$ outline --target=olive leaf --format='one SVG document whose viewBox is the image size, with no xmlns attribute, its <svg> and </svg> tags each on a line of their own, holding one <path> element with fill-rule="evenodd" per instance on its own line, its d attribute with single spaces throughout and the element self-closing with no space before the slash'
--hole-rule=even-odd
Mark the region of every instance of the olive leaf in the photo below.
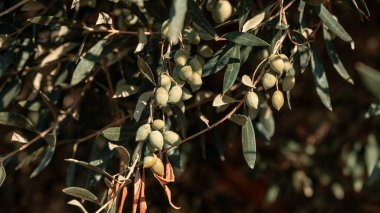
<svg viewBox="0 0 380 213">
<path fill-rule="evenodd" d="M 99 40 L 94 46 L 90 48 L 83 58 L 80 61 L 76 67 L 73 74 L 70 85 L 75 85 L 79 83 L 87 77 L 90 73 L 97 62 L 98 62 L 103 49 L 107 43 L 110 36 L 108 35 Z"/>
<path fill-rule="evenodd" d="M 0 94 L 0 110 L 3 110 L 11 104 L 18 96 L 21 90 L 21 82 L 19 78 L 16 78 L 11 81 L 12 82 L 7 83 L 7 85 L 3 89 Z"/>
<path fill-rule="evenodd" d="M 212 26 L 208 21 L 201 10 L 198 6 L 194 1 L 195 0 L 189 0 L 187 1 L 188 5 L 188 10 L 192 19 L 199 27 L 203 29 L 203 31 L 211 38 L 208 40 L 213 40 L 211 39 L 218 40 L 219 38 L 219 37 Z"/>
<path fill-rule="evenodd" d="M 65 43 L 52 50 L 41 62 L 39 66 L 42 67 L 58 59 L 79 45 L 79 43 L 69 42 L 67 43 Z"/>
<path fill-rule="evenodd" d="M 323 63 L 319 55 L 317 48 L 315 44 L 312 44 L 311 49 L 311 54 L 310 52 L 311 58 L 311 62 L 312 72 L 314 77 L 315 87 L 317 93 L 321 101 L 327 109 L 328 108 L 331 112 L 332 110 L 331 101 L 329 93 L 329 87 L 327 79 L 323 65 Z"/>
<path fill-rule="evenodd" d="M 139 68 L 139 69 L 144 75 L 152 84 L 156 85 L 156 80 L 155 82 L 154 76 L 148 64 L 139 56 L 138 56 L 137 60 L 137 64 Z"/>
<path fill-rule="evenodd" d="M 123 163 L 124 165 L 128 166 L 130 161 L 130 155 L 128 151 L 125 147 L 117 145 L 110 143 L 108 143 L 108 146 L 110 150 L 116 150 L 119 156 L 119 157 Z"/>
<path fill-rule="evenodd" d="M 27 118 L 23 115 L 19 113 L 13 112 L 0 112 L 0 124 L 3 125 L 10 126 L 27 130 L 34 132 L 36 132 L 36 130 L 32 122 Z"/>
<path fill-rule="evenodd" d="M 300 70 L 302 74 L 305 71 L 309 64 L 311 57 L 309 49 L 310 49 L 309 47 L 304 45 L 299 45 L 301 46 L 297 46 L 297 51 L 299 58 Z"/>
<path fill-rule="evenodd" d="M 255 132 L 251 121 L 247 116 L 246 118 L 247 122 L 242 126 L 242 144 L 243 154 L 246 161 L 248 165 L 251 169 L 253 169 L 255 164 L 256 158 L 256 145 Z"/>
<path fill-rule="evenodd" d="M 101 169 L 89 163 L 83 161 L 79 161 L 75 159 L 65 159 L 65 161 L 69 162 L 85 167 L 89 169 L 97 172 L 104 175 L 109 178 L 112 179 L 114 179 L 114 177 L 108 173 Z"/>
<path fill-rule="evenodd" d="M 239 31 L 241 31 L 245 32 L 245 31 L 241 29 L 244 29 L 243 25 L 247 18 L 251 10 L 252 6 L 252 2 L 249 0 L 241 0 L 238 5 L 237 12 L 237 13 L 239 17 Z"/>
<path fill-rule="evenodd" d="M 203 68 L 202 77 L 204 77 L 215 74 L 226 66 L 230 57 L 230 55 L 233 50 L 234 45 L 232 44 L 227 44 L 217 51 L 209 61 L 205 64 Z"/>
<path fill-rule="evenodd" d="M 10 48 L 10 49 L 5 52 L 6 53 L 1 54 L 0 61 L 0 77 L 7 71 L 12 62 L 12 59 L 14 55 L 14 50 Z"/>
<path fill-rule="evenodd" d="M 228 119 L 231 121 L 241 126 L 245 125 L 247 122 L 247 116 L 239 114 L 234 114 Z"/>
<path fill-rule="evenodd" d="M 376 70 L 371 67 L 364 64 L 360 62 L 357 62 L 355 65 L 356 70 L 358 70 L 360 76 L 363 82 L 365 87 L 374 95 L 377 97 L 380 97 L 380 71 Z"/>
<path fill-rule="evenodd" d="M 46 25 L 46 26 L 55 24 L 59 25 L 75 27 L 81 27 L 81 25 L 76 22 L 72 20 L 66 19 L 61 17 L 49 16 L 38 16 L 31 18 L 27 19 L 27 21 L 35 24 Z"/>
<path fill-rule="evenodd" d="M 337 53 L 336 52 L 332 42 L 332 38 L 331 35 L 328 30 L 324 26 L 323 33 L 325 44 L 326 49 L 331 62 L 332 62 L 333 66 L 340 76 L 347 81 L 352 84 L 354 83 L 352 79 L 345 68 Z"/>
<path fill-rule="evenodd" d="M 88 212 L 84 207 L 81 202 L 78 201 L 78 200 L 72 199 L 74 200 L 70 200 L 70 201 L 66 203 L 70 205 L 76 206 L 84 213 L 88 213 Z"/>
<path fill-rule="evenodd" d="M 235 45 L 230 56 L 224 76 L 223 85 L 223 94 L 225 94 L 232 86 L 235 82 L 237 77 L 240 70 L 240 47 L 239 45 Z"/>
<path fill-rule="evenodd" d="M 249 33 L 244 32 L 240 32 L 234 31 L 236 32 L 230 32 L 224 35 L 223 37 L 227 39 L 227 40 L 243 46 L 269 46 L 269 44 L 265 41 Z"/>
<path fill-rule="evenodd" d="M 345 41 L 351 44 L 351 48 L 354 49 L 355 44 L 352 38 L 340 24 L 338 21 L 333 18 L 332 14 L 328 11 L 324 5 L 320 5 L 320 6 L 313 7 L 320 18 L 327 27 L 330 30 L 334 33 L 340 38 Z"/>
<path fill-rule="evenodd" d="M 378 116 L 380 115 L 380 98 L 378 98 L 378 99 L 371 103 L 371 104 L 365 115 L 365 118 L 368 118 Z"/>
<path fill-rule="evenodd" d="M 229 96 L 224 94 L 225 95 L 221 94 L 219 94 L 214 98 L 212 106 L 217 107 L 225 105 L 236 102 L 238 101 L 233 98 Z"/>
<path fill-rule="evenodd" d="M 261 24 L 264 19 L 266 14 L 265 11 L 263 11 L 257 14 L 253 17 L 250 19 L 245 23 L 244 24 L 242 28 L 242 32 L 246 32 L 250 30 L 254 30 L 255 28 Z"/>
<path fill-rule="evenodd" d="M 32 178 L 38 175 L 50 162 L 52 158 L 55 151 L 56 143 L 56 134 L 54 133 L 52 134 L 50 134 L 45 137 L 45 141 L 46 141 L 48 145 L 46 149 L 46 151 L 38 166 L 36 168 L 32 173 L 30 176 L 30 178 Z"/>
<path fill-rule="evenodd" d="M 271 140 L 271 138 L 274 134 L 275 130 L 275 122 L 271 108 L 270 108 L 266 102 L 260 104 L 258 122 L 255 122 L 255 129 L 257 130 L 258 136 L 262 139 L 264 143 L 269 144 Z"/>
<path fill-rule="evenodd" d="M 68 187 L 62 190 L 65 194 L 69 195 L 89 201 L 99 205 L 100 203 L 97 197 L 91 192 L 86 189 L 78 187 Z"/>
<path fill-rule="evenodd" d="M 3 183 L 6 177 L 6 172 L 2 162 L 0 162 L 0 188 Z"/>
<path fill-rule="evenodd" d="M 148 103 L 148 102 L 152 96 L 153 95 L 153 91 L 149 91 L 140 95 L 140 96 L 137 102 L 135 110 L 133 116 L 135 120 L 135 121 L 139 121 L 142 113 L 145 107 Z"/>
<path fill-rule="evenodd" d="M 375 168 L 376 162 L 380 159 L 379 156 L 379 147 L 378 143 L 374 134 L 370 134 L 368 137 L 368 139 L 367 143 L 365 147 L 364 154 L 364 158 L 367 169 L 368 175 L 369 176 L 371 175 L 371 171 Z"/>
<path fill-rule="evenodd" d="M 242 80 L 241 80 L 244 85 L 248 87 L 254 88 L 256 86 L 254 86 L 251 78 L 247 75 L 243 75 L 242 78 Z"/>
<path fill-rule="evenodd" d="M 120 127 L 111 127 L 102 131 L 101 135 L 109 140 L 114 141 L 120 141 L 126 139 L 127 137 L 132 135 L 124 130 Z"/>
</svg>

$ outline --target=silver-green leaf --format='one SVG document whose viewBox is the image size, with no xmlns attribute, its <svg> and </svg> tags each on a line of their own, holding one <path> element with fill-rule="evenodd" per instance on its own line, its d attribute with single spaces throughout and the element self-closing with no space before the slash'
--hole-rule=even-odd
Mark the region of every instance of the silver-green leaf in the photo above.
<svg viewBox="0 0 380 213">
<path fill-rule="evenodd" d="M 355 64 L 355 68 L 359 71 L 359 74 L 363 82 L 365 87 L 373 94 L 377 97 L 380 97 L 380 71 L 376 70 L 375 69 L 360 62 L 359 62 Z"/>
<path fill-rule="evenodd" d="M 4 167 L 2 163 L 0 163 L 0 188 L 3 183 L 6 177 L 6 172 Z"/>
<path fill-rule="evenodd" d="M 217 51 L 209 61 L 205 64 L 203 68 L 202 77 L 204 77 L 215 74 L 226 66 L 230 57 L 231 53 L 233 50 L 234 45 L 231 44 L 227 44 Z"/>
<path fill-rule="evenodd" d="M 137 102 L 135 110 L 133 116 L 136 121 L 139 121 L 142 113 L 145 107 L 153 94 L 153 91 L 149 91 L 140 95 L 140 96 Z"/>
<path fill-rule="evenodd" d="M 13 112 L 0 112 L 0 124 L 8 126 L 10 126 L 27 130 L 35 132 L 36 130 L 32 122 L 27 118 L 23 115 L 19 113 Z"/>
<path fill-rule="evenodd" d="M 148 64 L 140 57 L 138 57 L 137 60 L 137 64 L 139 68 L 140 72 L 142 72 L 147 79 L 153 84 L 156 85 L 156 80 L 155 82 L 154 76 Z"/>
<path fill-rule="evenodd" d="M 62 190 L 65 194 L 69 195 L 89 201 L 94 203 L 99 204 L 99 201 L 97 197 L 91 192 L 86 189 L 78 187 L 69 187 Z"/>
<path fill-rule="evenodd" d="M 240 70 L 240 47 L 239 45 L 235 45 L 232 51 L 230 58 L 229 58 L 227 67 L 224 75 L 223 86 L 223 93 L 226 93 L 231 87 L 235 82 L 237 77 Z"/>
<path fill-rule="evenodd" d="M 30 176 L 30 178 L 32 178 L 38 175 L 50 162 L 52 158 L 55 151 L 56 143 L 56 137 L 55 132 L 54 134 L 50 134 L 45 137 L 45 140 L 48 144 L 46 151 L 38 166 L 37 167 Z"/>
<path fill-rule="evenodd" d="M 248 165 L 251 169 L 253 169 L 255 164 L 256 158 L 256 145 L 255 132 L 251 121 L 247 116 L 247 122 L 242 127 L 242 144 L 243 154 L 246 161 Z"/>
<path fill-rule="evenodd" d="M 249 33 L 244 32 L 240 32 L 234 31 L 236 32 L 230 32 L 224 35 L 223 37 L 227 39 L 227 40 L 243 46 L 269 46 L 269 44 L 265 41 Z"/>
</svg>

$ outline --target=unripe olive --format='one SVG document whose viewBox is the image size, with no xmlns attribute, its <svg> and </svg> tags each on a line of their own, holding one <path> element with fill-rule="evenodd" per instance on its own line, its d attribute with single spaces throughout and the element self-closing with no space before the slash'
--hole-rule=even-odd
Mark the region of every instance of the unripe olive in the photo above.
<svg viewBox="0 0 380 213">
<path fill-rule="evenodd" d="M 212 57 L 214 52 L 213 51 L 208 45 L 201 45 L 200 47 L 199 45 L 198 52 L 201 56 L 205 58 L 209 58 Z"/>
<path fill-rule="evenodd" d="M 168 19 L 169 20 L 165 20 L 162 25 L 161 30 L 161 35 L 163 39 L 166 39 L 168 36 L 169 32 L 169 28 L 170 20 Z"/>
<path fill-rule="evenodd" d="M 269 73 L 265 73 L 262 78 L 262 83 L 265 90 L 272 88 L 276 83 L 277 79 L 273 74 Z"/>
<path fill-rule="evenodd" d="M 165 131 L 163 134 L 164 139 L 165 143 L 171 146 L 176 146 L 180 142 L 180 138 L 178 134 L 176 132 L 172 131 Z"/>
<path fill-rule="evenodd" d="M 189 64 L 194 72 L 199 73 L 197 74 L 202 75 L 202 66 L 198 59 L 199 58 L 192 58 L 189 62 Z"/>
<path fill-rule="evenodd" d="M 174 56 L 174 60 L 177 65 L 184 66 L 186 65 L 189 55 L 188 51 L 184 49 L 181 49 L 177 50 Z"/>
<path fill-rule="evenodd" d="M 197 91 L 202 86 L 203 82 L 201 77 L 198 73 L 194 72 L 193 73 L 193 74 L 190 80 L 186 82 L 190 85 L 193 92 Z"/>
<path fill-rule="evenodd" d="M 258 53 L 257 58 L 259 61 L 262 61 L 266 59 L 267 57 L 268 59 L 269 54 L 268 50 L 265 48 L 261 49 Z"/>
<path fill-rule="evenodd" d="M 277 91 L 273 92 L 275 93 L 273 94 L 271 99 L 273 107 L 278 111 L 280 110 L 284 103 L 284 97 L 282 92 L 277 90 Z"/>
<path fill-rule="evenodd" d="M 285 77 L 282 83 L 283 92 L 284 91 L 290 91 L 292 88 L 293 90 L 293 88 L 295 84 L 295 77 L 290 75 L 289 75 Z"/>
<path fill-rule="evenodd" d="M 173 69 L 172 76 L 172 77 L 175 82 L 172 82 L 172 85 L 176 85 L 177 84 L 181 86 L 183 86 L 185 84 L 185 80 L 184 82 L 180 77 L 180 68 L 181 67 L 177 66 Z"/>
<path fill-rule="evenodd" d="M 150 152 L 154 152 L 158 150 L 158 149 L 154 147 L 149 143 L 147 143 L 146 147 L 146 151 L 147 150 Z"/>
<path fill-rule="evenodd" d="M 183 80 L 185 81 L 189 80 L 192 76 L 193 71 L 191 66 L 187 65 L 188 66 L 183 66 L 180 70 L 179 77 Z"/>
<path fill-rule="evenodd" d="M 168 91 L 163 87 L 160 87 L 156 90 L 155 95 L 155 100 L 157 104 L 159 107 L 163 107 L 166 106 L 168 101 L 169 97 Z"/>
<path fill-rule="evenodd" d="M 198 60 L 202 67 L 204 66 L 206 62 L 205 61 L 203 57 L 197 54 L 197 55 L 194 56 L 194 58 L 196 58 Z"/>
<path fill-rule="evenodd" d="M 282 58 L 284 65 L 283 71 L 286 73 L 287 73 L 289 72 L 291 68 L 291 64 L 288 57 L 284 54 L 280 54 L 281 59 Z"/>
<path fill-rule="evenodd" d="M 284 62 L 280 56 L 278 55 L 271 55 L 269 58 L 269 63 L 272 70 L 280 75 L 282 74 L 284 67 Z"/>
<path fill-rule="evenodd" d="M 217 3 L 217 0 L 208 0 L 206 4 L 206 10 L 210 12 L 212 12 L 213 8 L 214 8 L 216 3 Z"/>
<path fill-rule="evenodd" d="M 165 126 L 165 122 L 163 120 L 159 119 L 155 119 L 152 123 L 152 125 L 151 125 L 153 129 L 158 130 L 162 130 Z"/>
<path fill-rule="evenodd" d="M 182 89 L 181 87 L 176 85 L 177 86 L 173 86 L 169 91 L 169 95 L 168 102 L 171 103 L 177 103 L 181 100 L 182 96 Z"/>
<path fill-rule="evenodd" d="M 150 154 L 145 156 L 143 160 L 143 168 L 149 168 L 153 167 L 156 163 L 158 158 L 157 157 L 154 153 L 150 153 Z"/>
<path fill-rule="evenodd" d="M 160 77 L 160 86 L 165 88 L 168 92 L 171 86 L 171 81 L 170 77 L 164 74 L 163 73 Z"/>
<path fill-rule="evenodd" d="M 138 128 L 136 133 L 135 140 L 138 141 L 143 141 L 147 139 L 149 134 L 151 133 L 151 128 L 150 124 L 144 124 Z"/>
<path fill-rule="evenodd" d="M 246 105 L 250 108 L 252 108 L 257 109 L 259 101 L 258 95 L 254 92 L 253 91 L 249 91 L 246 96 L 245 103 L 246 101 Z"/>
<path fill-rule="evenodd" d="M 152 172 L 159 176 L 163 176 L 165 171 L 165 169 L 162 161 L 160 160 L 162 159 L 157 158 L 157 160 L 155 164 L 154 163 L 153 167 L 151 167 Z"/>
<path fill-rule="evenodd" d="M 129 15 L 126 19 L 127 19 L 127 25 L 131 26 L 137 23 L 139 19 L 138 18 L 136 15 L 131 15 L 133 14 Z"/>
<path fill-rule="evenodd" d="M 163 138 L 163 137 L 160 131 L 156 130 L 152 131 L 149 135 L 149 140 L 151 145 L 156 148 L 160 150 L 162 150 L 164 141 Z"/>
<path fill-rule="evenodd" d="M 304 0 L 306 4 L 312 5 L 313 6 L 317 6 L 323 3 L 325 1 L 323 0 Z"/>
<path fill-rule="evenodd" d="M 181 100 L 184 101 L 189 100 L 192 96 L 191 92 L 186 88 L 184 86 L 182 89 L 182 95 Z"/>
<path fill-rule="evenodd" d="M 232 6 L 229 1 L 225 0 L 219 0 L 215 5 L 213 9 L 212 10 L 212 16 L 213 20 L 217 23 L 222 23 L 229 19 L 232 16 L 233 10 Z"/>
<path fill-rule="evenodd" d="M 198 33 L 192 28 L 188 29 L 186 29 L 183 33 L 183 37 L 188 40 L 189 40 L 191 44 L 198 45 L 200 43 L 201 39 Z"/>
</svg>

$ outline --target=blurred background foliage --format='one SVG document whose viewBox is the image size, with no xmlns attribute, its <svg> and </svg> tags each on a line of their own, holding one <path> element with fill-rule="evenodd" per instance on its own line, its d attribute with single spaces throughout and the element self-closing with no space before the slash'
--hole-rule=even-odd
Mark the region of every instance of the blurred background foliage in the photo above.
<svg viewBox="0 0 380 213">
<path fill-rule="evenodd" d="M 292 92 L 292 110 L 287 109 L 274 113 L 275 123 L 275 133 L 268 144 L 262 137 L 257 139 L 258 153 L 255 169 L 251 170 L 246 164 L 241 153 L 240 127 L 228 121 L 209 132 L 181 146 L 181 165 L 174 165 L 177 174 L 175 183 L 171 185 L 174 203 L 182 208 L 179 212 L 380 212 L 380 166 L 379 155 L 380 125 L 379 109 L 380 31 L 380 1 L 366 0 L 371 15 L 368 20 L 361 18 L 353 8 L 350 1 L 332 1 L 333 12 L 357 44 L 356 49 L 350 52 L 347 44 L 340 40 L 334 40 L 335 47 L 354 82 L 354 86 L 340 78 L 329 63 L 325 63 L 333 110 L 329 111 L 321 104 L 314 90 L 313 78 L 309 70 L 297 76 L 297 83 Z M 91 24 L 96 22 L 99 12 L 108 11 L 118 19 L 112 20 L 118 29 L 128 29 L 137 31 L 138 27 L 128 26 L 128 12 L 113 10 L 113 2 L 90 0 L 80 1 L 80 10 L 61 10 L 71 6 L 72 1 L 39 1 L 28 8 L 27 4 L 7 14 L 1 15 L 0 90 L 0 111 L 20 112 L 34 122 L 39 131 L 48 128 L 54 115 L 51 111 L 65 109 L 80 96 L 78 87 L 71 87 L 66 78 L 76 65 L 77 51 L 91 48 L 99 38 L 99 34 L 84 35 L 82 30 L 75 27 L 33 25 L 25 20 L 41 14 L 68 17 L 81 23 Z M 131 76 L 130 70 L 135 70 L 131 78 L 126 78 L 131 82 L 137 81 L 142 88 L 148 83 L 135 76 L 137 69 L 133 52 L 138 40 L 136 36 L 125 35 L 114 39 L 104 54 L 106 59 L 101 59 L 93 87 L 88 88 L 80 103 L 59 131 L 56 150 L 50 164 L 34 179 L 29 178 L 39 163 L 46 148 L 37 144 L 6 164 L 7 177 L 0 190 L 0 211 L 5 212 L 70 212 L 78 209 L 66 204 L 68 200 L 62 189 L 69 185 L 91 186 L 91 191 L 98 195 L 106 188 L 96 175 L 88 170 L 76 167 L 75 172 L 68 173 L 74 167 L 63 160 L 72 157 L 74 139 L 82 140 L 76 148 L 75 158 L 89 162 L 97 159 L 101 156 L 108 161 L 108 170 L 117 171 L 118 160 L 103 149 L 107 142 L 103 137 L 84 138 L 124 116 L 118 109 L 132 110 L 137 98 L 133 96 L 127 101 L 116 102 L 106 94 L 115 88 L 108 88 L 109 81 L 115 82 L 123 76 Z M 147 175 L 147 199 L 149 212 L 176 212 L 168 205 L 163 191 L 152 175 Z M 201 106 L 195 106 L 187 112 L 189 135 L 207 127 L 197 119 L 200 112 L 214 122 L 219 116 L 209 102 Z M 3 156 L 20 146 L 10 140 L 14 134 L 14 128 L 0 124 L 0 152 Z M 145 1 L 148 10 L 162 22 L 169 10 L 163 2 L 170 6 L 169 1 Z M 50 50 L 58 47 L 67 41 L 72 41 L 65 47 L 68 53 L 43 63 L 46 48 Z M 49 92 L 48 102 L 43 95 L 33 94 L 38 73 L 44 73 L 42 84 L 37 85 Z M 220 81 L 207 78 L 205 88 L 214 91 L 221 87 L 222 76 L 218 75 Z M 0 2 L 0 11 L 4 11 L 20 1 Z M 318 48 L 323 48 L 322 31 L 315 36 Z M 27 130 L 17 130 L 27 138 L 32 138 L 35 134 Z M 322 61 L 329 61 L 328 55 L 320 50 Z M 370 105 L 374 111 L 373 116 L 365 116 Z M 151 40 L 151 48 L 156 48 L 158 40 Z M 125 51 L 112 52 L 112 48 L 118 46 Z M 128 197 L 127 206 L 131 207 L 132 197 Z M 124 125 L 129 127 L 134 123 L 128 120 Z M 124 61 L 111 60 L 122 56 Z M 111 74 L 107 74 L 109 70 L 120 70 Z M 84 47 L 80 46 L 83 40 L 87 41 Z M 23 163 L 17 171 L 12 169 Z M 61 107 L 49 106 L 49 102 Z M 222 28 L 219 33 L 230 30 Z M 89 209 L 97 209 L 90 204 Z M 375 69 L 373 76 L 370 67 Z"/>
</svg>

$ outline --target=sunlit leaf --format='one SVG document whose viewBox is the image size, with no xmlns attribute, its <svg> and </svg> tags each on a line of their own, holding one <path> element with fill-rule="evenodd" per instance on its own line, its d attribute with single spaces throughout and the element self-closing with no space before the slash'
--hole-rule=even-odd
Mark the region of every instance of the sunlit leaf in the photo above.
<svg viewBox="0 0 380 213">
<path fill-rule="evenodd" d="M 0 188 L 3 183 L 6 177 L 6 172 L 4 167 L 2 163 L 0 163 Z"/>
<path fill-rule="evenodd" d="M 41 62 L 40 65 L 40 67 L 42 67 L 62 57 L 62 56 L 70 51 L 79 45 L 79 43 L 75 43 L 70 42 L 63 44 L 52 50 L 51 51 Z"/>
<path fill-rule="evenodd" d="M 139 69 L 144 75 L 152 84 L 156 85 L 156 80 L 155 82 L 154 76 L 148 64 L 140 57 L 139 56 L 137 60 L 137 64 L 139 68 Z"/>
<path fill-rule="evenodd" d="M 70 200 L 67 204 L 71 205 L 76 206 L 84 213 L 87 213 L 88 212 L 81 203 L 77 200 L 73 199 L 74 200 Z"/>
<path fill-rule="evenodd" d="M 130 135 L 124 131 L 123 131 L 121 127 L 111 127 L 102 131 L 102 136 L 103 136 L 109 140 L 114 141 L 119 141 L 124 139 Z"/>
<path fill-rule="evenodd" d="M 28 139 L 27 139 L 23 136 L 20 134 L 16 132 L 13 132 L 11 139 L 12 142 L 16 142 L 25 144 L 28 143 Z"/>
<path fill-rule="evenodd" d="M 99 201 L 97 197 L 91 192 L 86 189 L 78 187 L 69 187 L 62 190 L 65 194 L 69 195 L 89 201 L 94 203 L 99 204 Z"/>
<path fill-rule="evenodd" d="M 45 153 L 38 166 L 37 167 L 30 176 L 30 178 L 32 178 L 38 175 L 50 162 L 52 158 L 55 151 L 56 143 L 56 137 L 55 133 L 51 134 L 50 134 L 45 137 L 45 141 L 46 141 L 48 145 Z"/>
<path fill-rule="evenodd" d="M 75 159 L 65 159 L 65 161 L 77 164 L 78 165 L 85 167 L 89 169 L 97 172 L 104 175 L 109 178 L 112 179 L 114 179 L 114 177 L 108 173 L 101 169 L 89 163 L 83 161 L 79 161 Z"/>
<path fill-rule="evenodd" d="M 252 6 L 252 2 L 249 0 L 241 0 L 238 5 L 237 12 L 237 13 L 239 17 L 239 31 L 247 32 L 242 29 L 244 29 L 243 25 L 245 22 L 247 18 L 250 13 Z"/>
<path fill-rule="evenodd" d="M 207 127 L 211 127 L 209 125 L 209 120 L 205 115 L 201 114 L 200 114 L 200 120 L 204 123 L 205 123 Z"/>
<path fill-rule="evenodd" d="M 365 147 L 364 158 L 367 169 L 367 173 L 369 177 L 370 176 L 372 171 L 375 167 L 376 164 L 379 159 L 379 147 L 378 143 L 374 134 L 370 134 L 368 137 L 368 139 L 367 143 Z"/>
<path fill-rule="evenodd" d="M 13 112 L 0 112 L 0 124 L 10 126 L 27 130 L 35 132 L 36 130 L 32 122 L 27 118 L 23 115 L 19 113 Z"/>
<path fill-rule="evenodd" d="M 224 95 L 220 94 L 215 97 L 212 105 L 215 107 L 217 107 L 225 105 L 232 103 L 237 102 L 235 99 L 227 95 Z"/>
<path fill-rule="evenodd" d="M 230 55 L 233 50 L 234 45 L 230 44 L 227 44 L 217 51 L 209 61 L 204 65 L 202 75 L 203 77 L 215 74 L 226 66 L 230 57 Z"/>
<path fill-rule="evenodd" d="M 116 150 L 119 156 L 119 157 L 123 163 L 126 167 L 129 165 L 130 159 L 130 155 L 128 151 L 125 147 L 117 145 L 110 143 L 108 143 L 108 145 L 111 151 L 112 150 Z"/>
<path fill-rule="evenodd" d="M 234 114 L 228 119 L 231 121 L 241 126 L 245 125 L 247 122 L 247 116 L 239 114 Z"/>
<path fill-rule="evenodd" d="M 153 94 L 153 91 L 149 91 L 140 95 L 140 96 L 137 102 L 135 110 L 133 116 L 135 120 L 135 121 L 139 121 L 142 113 L 145 107 L 148 103 L 148 102 Z"/>
<path fill-rule="evenodd" d="M 0 93 L 0 110 L 4 110 L 7 107 L 15 100 L 16 100 L 21 90 L 21 83 L 20 79 L 16 78 L 11 81 L 12 82 L 7 83 L 7 84 Z M 0 65 L 1 67 L 1 63 Z M 1 117 L 0 119 L 1 121 Z"/>
<path fill-rule="evenodd" d="M 376 70 L 375 69 L 360 62 L 357 62 L 355 65 L 356 70 L 360 71 L 359 72 L 359 74 L 364 84 L 369 91 L 377 97 L 380 97 L 380 71 Z"/>
<path fill-rule="evenodd" d="M 255 164 L 256 158 L 256 145 L 255 132 L 251 121 L 247 116 L 247 121 L 242 127 L 242 144 L 243 154 L 246 161 L 248 165 L 251 169 L 253 169 Z"/>
<path fill-rule="evenodd" d="M 253 30 L 261 24 L 265 17 L 265 11 L 263 11 L 257 14 L 253 17 L 250 19 L 245 23 L 244 24 L 242 28 L 242 32 L 246 32 L 250 30 Z"/>
<path fill-rule="evenodd" d="M 251 78 L 247 75 L 243 75 L 242 78 L 242 80 L 241 80 L 244 85 L 248 87 L 254 88 L 254 86 Z"/>
<path fill-rule="evenodd" d="M 237 77 L 240 70 L 240 46 L 238 45 L 236 45 L 231 53 L 224 76 L 223 85 L 223 93 L 226 93 L 232 86 L 235 82 Z"/>
<path fill-rule="evenodd" d="M 54 24 L 70 26 L 80 26 L 79 24 L 72 20 L 66 19 L 61 17 L 49 16 L 35 16 L 37 17 L 30 18 L 26 21 L 28 21 L 32 23 L 43 25 L 54 25 Z"/>
<path fill-rule="evenodd" d="M 327 108 L 331 111 L 332 111 L 331 101 L 329 93 L 329 87 L 323 64 L 323 62 L 320 57 L 317 48 L 315 44 L 312 45 L 311 54 L 311 62 L 312 72 L 314 77 L 315 87 L 317 93 L 321 101 L 325 106 Z"/>
<path fill-rule="evenodd" d="M 240 32 L 234 31 L 236 32 L 230 32 L 224 35 L 223 37 L 227 39 L 227 40 L 243 46 L 269 46 L 269 44 L 265 41 L 255 36 L 250 33 Z"/>
<path fill-rule="evenodd" d="M 109 14 L 108 14 L 104 12 L 100 12 L 98 15 L 98 17 L 95 25 L 105 24 L 112 25 L 113 23 L 112 19 Z"/>
</svg>

